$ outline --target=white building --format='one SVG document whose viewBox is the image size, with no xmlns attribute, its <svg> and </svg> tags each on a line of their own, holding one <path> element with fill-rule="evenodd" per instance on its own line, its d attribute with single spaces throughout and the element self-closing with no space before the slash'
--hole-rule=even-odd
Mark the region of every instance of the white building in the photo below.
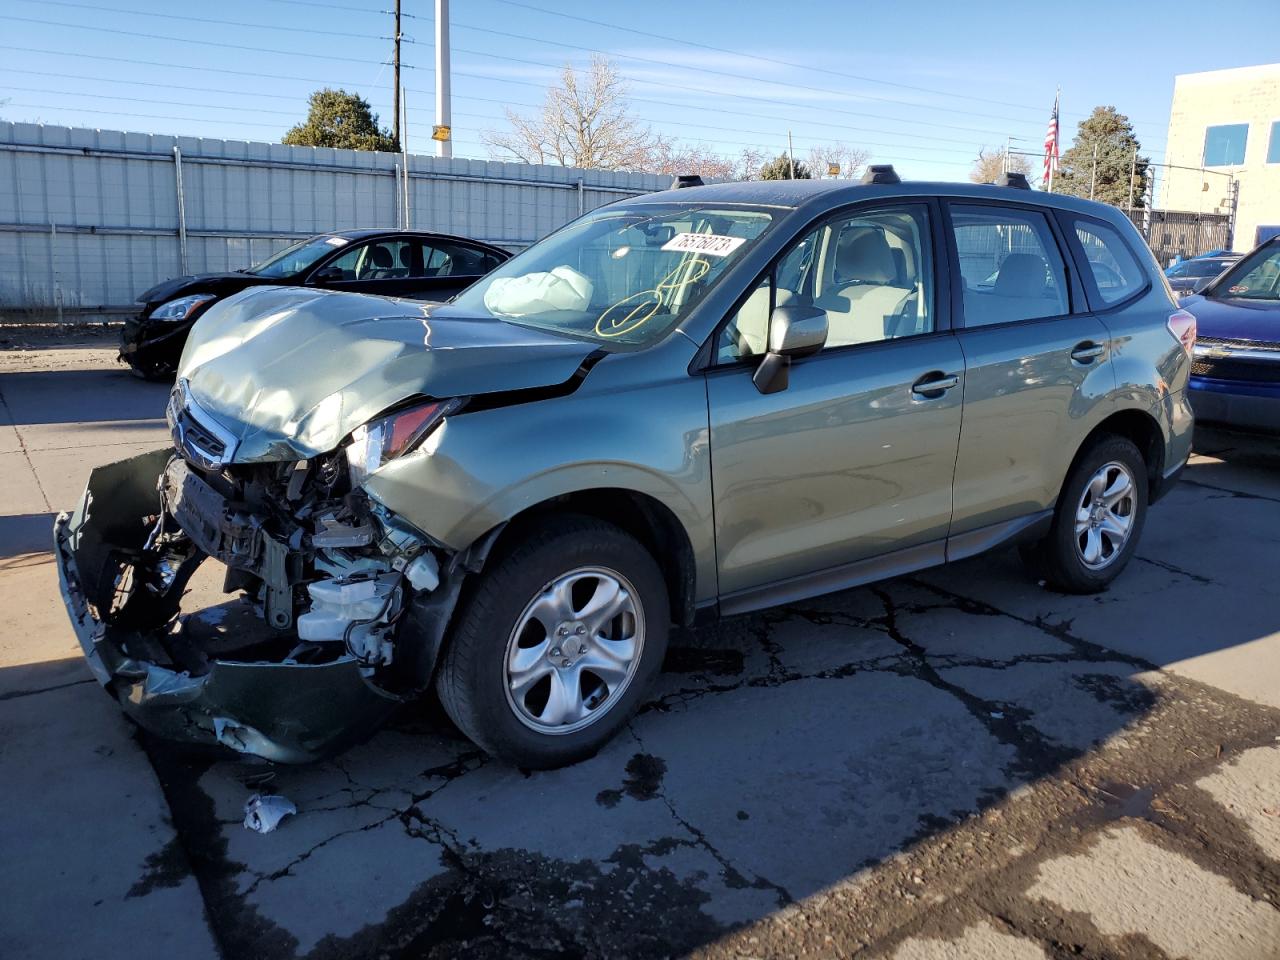
<svg viewBox="0 0 1280 960">
<path fill-rule="evenodd" d="M 1238 183 L 1238 204 L 1233 246 L 1237 251 L 1247 251 L 1261 240 L 1280 232 L 1280 63 L 1181 75 L 1176 77 L 1168 133 L 1166 162 L 1173 167 L 1165 172 L 1161 204 L 1165 209 L 1227 213 L 1232 176 Z"/>
</svg>

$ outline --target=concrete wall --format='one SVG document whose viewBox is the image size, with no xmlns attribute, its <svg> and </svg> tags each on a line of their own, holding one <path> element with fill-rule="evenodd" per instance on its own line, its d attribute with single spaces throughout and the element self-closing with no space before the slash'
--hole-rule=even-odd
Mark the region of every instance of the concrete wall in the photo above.
<svg viewBox="0 0 1280 960">
<path fill-rule="evenodd" d="M 1234 167 L 1211 167 L 1202 175 L 1200 170 L 1167 170 L 1162 196 L 1163 208 L 1199 212 L 1227 212 L 1222 202 L 1227 196 L 1229 178 L 1216 173 L 1234 173 L 1240 185 L 1234 248 L 1243 252 L 1253 247 L 1257 225 L 1280 225 L 1280 163 L 1266 163 L 1272 124 L 1280 118 L 1280 63 L 1176 76 L 1170 119 L 1166 163 L 1177 166 L 1198 168 L 1202 164 L 1206 127 L 1224 124 L 1249 123 L 1244 164 Z"/>
<path fill-rule="evenodd" d="M 245 268 L 294 240 L 329 230 L 399 225 L 397 154 L 380 153 L 0 122 L 0 316 L 46 314 L 59 305 L 67 314 L 128 312 L 139 293 L 160 280 L 184 274 Z M 671 179 L 664 176 L 410 155 L 410 224 L 413 228 L 465 235 L 517 250 L 584 212 L 617 199 L 667 188 Z M 183 211 L 180 217 L 175 147 L 181 157 Z M 185 220 L 185 251 L 179 226 Z"/>
</svg>

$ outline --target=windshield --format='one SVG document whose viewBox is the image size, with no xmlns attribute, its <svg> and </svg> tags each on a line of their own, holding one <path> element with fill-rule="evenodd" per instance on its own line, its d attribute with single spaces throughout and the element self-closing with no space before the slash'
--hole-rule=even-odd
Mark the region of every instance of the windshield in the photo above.
<svg viewBox="0 0 1280 960">
<path fill-rule="evenodd" d="M 325 256 L 337 249 L 346 246 L 350 241 L 344 237 L 334 236 L 320 236 L 301 241 L 283 249 L 258 265 L 250 268 L 247 272 L 259 276 L 274 278 L 283 278 L 292 276 L 307 270 Z"/>
<path fill-rule="evenodd" d="M 1189 260 L 1181 263 L 1170 269 L 1166 274 L 1172 278 L 1202 278 L 1215 276 L 1223 270 L 1229 261 L 1217 260 Z"/>
<path fill-rule="evenodd" d="M 1280 243 L 1270 243 L 1244 259 L 1218 281 L 1211 295 L 1216 299 L 1280 300 Z"/>
<path fill-rule="evenodd" d="M 604 208 L 572 224 L 526 250 L 462 293 L 444 313 L 489 316 L 604 345 L 639 347 L 655 343 L 685 317 L 726 271 L 772 224 L 771 214 L 758 209 L 728 209 L 690 204 L 641 205 Z"/>
</svg>

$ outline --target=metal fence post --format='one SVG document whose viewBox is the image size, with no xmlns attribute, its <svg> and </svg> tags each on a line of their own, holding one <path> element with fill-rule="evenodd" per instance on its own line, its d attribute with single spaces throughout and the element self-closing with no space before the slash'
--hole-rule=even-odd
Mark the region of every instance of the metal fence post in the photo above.
<svg viewBox="0 0 1280 960">
<path fill-rule="evenodd" d="M 50 222 L 50 251 L 49 262 L 51 289 L 55 306 L 58 324 L 63 325 L 63 300 L 58 271 L 56 266 L 57 260 L 57 236 L 56 223 Z"/>
<path fill-rule="evenodd" d="M 179 271 L 181 275 L 188 275 L 188 268 L 187 228 L 185 214 L 185 194 L 183 181 L 182 156 L 179 146 L 175 144 L 173 148 L 177 210 L 179 249 Z"/>
<path fill-rule="evenodd" d="M 578 214 L 581 217 L 585 212 L 585 186 L 584 179 L 579 177 L 576 182 Z"/>
</svg>

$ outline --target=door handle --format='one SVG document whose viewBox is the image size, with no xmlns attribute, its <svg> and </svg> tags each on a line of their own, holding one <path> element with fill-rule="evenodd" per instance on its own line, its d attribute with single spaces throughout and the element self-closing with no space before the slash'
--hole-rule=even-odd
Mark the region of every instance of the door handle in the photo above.
<svg viewBox="0 0 1280 960">
<path fill-rule="evenodd" d="M 911 390 L 913 396 L 919 399 L 937 399 L 946 391 L 956 387 L 959 383 L 959 377 L 955 375 L 946 375 L 936 371 L 925 374 L 913 383 Z"/>
<path fill-rule="evenodd" d="M 1071 352 L 1071 359 L 1077 362 L 1086 364 L 1097 358 L 1102 356 L 1106 351 L 1105 345 L 1096 343 L 1092 341 L 1086 341 L 1076 345 L 1076 346 Z"/>
</svg>

